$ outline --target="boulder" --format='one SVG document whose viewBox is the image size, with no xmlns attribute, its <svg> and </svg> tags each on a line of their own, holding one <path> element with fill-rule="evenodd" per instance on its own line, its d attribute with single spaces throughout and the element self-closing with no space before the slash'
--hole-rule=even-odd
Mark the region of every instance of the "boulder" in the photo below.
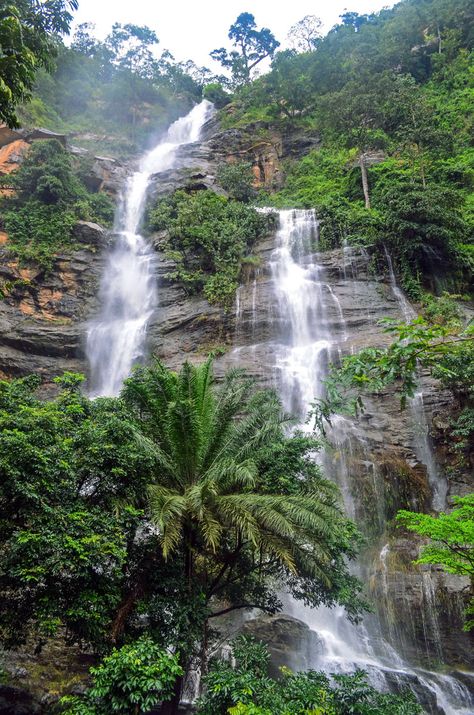
<svg viewBox="0 0 474 715">
<path fill-rule="evenodd" d="M 96 223 L 85 221 L 78 221 L 73 228 L 72 234 L 74 239 L 80 243 L 82 243 L 94 246 L 102 246 L 105 241 L 106 233 L 105 229 Z"/>
<path fill-rule="evenodd" d="M 279 614 L 274 616 L 264 615 L 246 622 L 241 629 L 241 633 L 252 636 L 267 645 L 270 655 L 270 663 L 269 670 L 271 677 L 279 677 L 281 667 L 287 667 L 295 671 L 307 670 L 311 668 L 317 654 L 322 652 L 323 644 L 317 633 L 311 630 L 307 624 L 287 614 Z"/>
<path fill-rule="evenodd" d="M 20 688 L 6 685 L 0 685 L 0 715 L 39 715 L 41 712 L 41 706 L 34 699 L 29 692 Z"/>
</svg>

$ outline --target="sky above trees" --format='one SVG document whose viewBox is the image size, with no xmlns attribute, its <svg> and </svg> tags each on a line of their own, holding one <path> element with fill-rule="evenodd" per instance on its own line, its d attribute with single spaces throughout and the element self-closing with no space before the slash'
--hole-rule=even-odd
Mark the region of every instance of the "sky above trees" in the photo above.
<svg viewBox="0 0 474 715">
<path fill-rule="evenodd" d="M 289 28 L 307 14 L 320 16 L 325 31 L 329 30 L 338 20 L 339 15 L 347 9 L 361 13 L 368 13 L 392 6 L 393 2 L 385 0 L 328 0 L 317 2 L 310 0 L 295 0 L 278 4 L 271 0 L 227 0 L 223 2 L 215 0 L 177 0 L 165 3 L 151 3 L 147 0 L 100 0 L 81 0 L 75 23 L 95 22 L 98 37 L 107 34 L 113 22 L 147 25 L 155 30 L 160 40 L 160 49 L 169 49 L 178 60 L 192 59 L 199 64 L 204 64 L 216 70 L 218 66 L 209 58 L 209 52 L 215 48 L 227 44 L 227 34 L 230 26 L 241 12 L 247 11 L 254 14 L 258 26 L 268 26 L 283 45 Z"/>
</svg>

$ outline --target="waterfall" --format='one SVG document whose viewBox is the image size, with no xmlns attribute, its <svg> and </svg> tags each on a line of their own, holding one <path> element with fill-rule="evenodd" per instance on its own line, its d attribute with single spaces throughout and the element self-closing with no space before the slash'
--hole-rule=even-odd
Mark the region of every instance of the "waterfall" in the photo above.
<svg viewBox="0 0 474 715">
<path fill-rule="evenodd" d="M 414 396 L 408 400 L 414 431 L 414 450 L 417 458 L 426 468 L 432 492 L 432 505 L 434 510 L 441 511 L 445 508 L 448 487 L 446 479 L 440 473 L 430 436 L 429 425 L 424 405 L 423 391 L 419 388 Z M 389 273 L 391 289 L 399 305 L 405 321 L 410 322 L 418 316 L 398 284 L 394 271 L 391 257 L 386 247 L 384 247 Z"/>
<path fill-rule="evenodd" d="M 170 126 L 166 135 L 153 150 L 144 155 L 139 164 L 139 169 L 128 178 L 118 205 L 115 224 L 115 242 L 107 258 L 101 281 L 99 296 L 101 308 L 97 317 L 90 322 L 87 333 L 86 352 L 90 368 L 90 396 L 114 396 L 119 393 L 124 379 L 128 376 L 133 365 L 143 357 L 147 325 L 157 305 L 157 291 L 154 253 L 150 244 L 139 232 L 145 208 L 148 186 L 153 175 L 174 168 L 178 147 L 197 141 L 202 128 L 213 110 L 213 105 L 205 100 L 192 109 L 190 113 Z"/>
<path fill-rule="evenodd" d="M 276 314 L 275 324 L 279 334 L 273 336 L 272 347 L 277 383 L 285 409 L 301 419 L 302 429 L 308 430 L 305 419 L 313 400 L 324 395 L 324 379 L 331 359 L 339 354 L 340 346 L 347 338 L 343 314 L 337 298 L 326 280 L 324 270 L 318 262 L 318 224 L 314 211 L 287 210 L 279 212 L 279 229 L 276 236 L 276 245 L 270 260 L 270 265 L 275 301 L 273 310 Z M 311 667 L 329 672 L 353 672 L 358 668 L 366 669 L 373 684 L 386 689 L 409 687 L 416 692 L 427 713 L 440 714 L 470 713 L 474 704 L 467 688 L 454 678 L 412 666 L 396 648 L 397 643 L 384 640 L 379 620 L 374 616 L 368 617 L 357 627 L 348 621 L 342 609 L 310 608 L 285 596 L 285 611 L 305 622 L 318 634 L 321 646 L 312 655 Z M 332 436 L 341 455 L 339 460 L 330 457 L 322 458 L 327 474 L 335 479 L 341 488 L 348 513 L 354 514 L 349 458 L 353 442 L 358 441 L 364 449 L 364 436 L 352 422 L 341 417 L 334 421 Z M 387 547 L 382 550 L 383 587 L 388 599 Z M 433 598 L 433 592 L 425 577 L 424 590 Z M 437 626 L 428 613 L 427 627 Z M 402 297 L 409 305 L 400 290 L 400 304 Z"/>
</svg>

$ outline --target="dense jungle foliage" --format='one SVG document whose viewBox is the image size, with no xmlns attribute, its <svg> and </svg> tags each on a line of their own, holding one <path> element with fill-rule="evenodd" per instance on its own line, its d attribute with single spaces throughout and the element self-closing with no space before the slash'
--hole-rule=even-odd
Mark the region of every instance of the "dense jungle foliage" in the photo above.
<svg viewBox="0 0 474 715">
<path fill-rule="evenodd" d="M 311 437 L 297 433 L 287 437 L 288 420 L 274 392 L 260 389 L 239 370 L 229 372 L 220 386 L 213 380 L 210 360 L 195 368 L 186 363 L 177 375 L 159 363 L 137 371 L 127 382 L 120 398 L 89 400 L 80 393 L 81 378 L 70 373 L 57 381 L 61 393 L 53 400 L 40 400 L 35 393 L 40 381 L 34 377 L 0 383 L 0 539 L 2 544 L 0 570 L 0 622 L 2 643 L 13 648 L 31 637 L 39 644 L 60 635 L 101 655 L 146 635 L 161 648 L 174 650 L 179 669 L 174 671 L 177 687 L 194 657 L 204 659 L 217 633 L 211 627 L 213 620 L 234 610 L 257 608 L 272 614 L 282 608 L 278 594 L 281 587 L 309 605 L 343 605 L 351 619 L 357 620 L 368 605 L 360 598 L 361 583 L 349 572 L 348 562 L 355 557 L 361 537 L 356 528 L 342 513 L 337 487 L 325 479 L 312 457 L 319 444 Z"/>
<path fill-rule="evenodd" d="M 208 69 L 196 66 L 192 61 L 178 63 L 167 49 L 158 54 L 159 39 L 152 29 L 131 24 L 122 25 L 115 23 L 103 43 L 95 38 L 93 24 L 86 23 L 78 27 L 68 47 L 56 39 L 57 58 L 53 72 L 39 71 L 33 100 L 19 109 L 19 116 L 24 126 L 43 126 L 69 134 L 73 143 L 99 153 L 109 153 L 120 158 L 129 157 L 150 144 L 175 120 L 189 111 L 195 103 L 201 100 L 204 85 L 216 79 Z"/>
<path fill-rule="evenodd" d="M 275 54 L 270 72 L 251 83 L 241 86 L 221 113 L 226 127 L 242 127 L 251 122 L 260 122 L 263 127 L 275 125 L 287 133 L 300 129 L 319 130 L 323 146 L 298 161 L 287 161 L 285 185 L 274 194 L 262 197 L 261 201 L 279 206 L 315 207 L 321 220 L 321 244 L 325 249 L 348 243 L 370 246 L 383 264 L 385 245 L 390 252 L 404 286 L 413 298 L 420 298 L 422 287 L 465 292 L 472 288 L 474 209 L 474 125 L 474 78 L 473 59 L 474 13 L 470 0 L 410 0 L 369 16 L 350 12 L 323 38 L 316 33 L 309 43 L 310 51 L 284 50 Z"/>
<path fill-rule="evenodd" d="M 175 262 L 175 270 L 167 274 L 168 278 L 179 281 L 188 293 L 202 291 L 210 303 L 219 303 L 228 308 L 233 304 L 242 268 L 246 264 L 255 262 L 256 258 L 251 255 L 251 250 L 259 238 L 266 236 L 274 225 L 273 215 L 256 212 L 254 208 L 232 199 L 228 199 L 209 190 L 190 193 L 178 191 L 171 196 L 160 200 L 149 213 L 149 229 L 167 232 L 163 247 L 167 257 Z M 229 175 L 228 171 L 224 176 L 224 182 Z"/>
</svg>

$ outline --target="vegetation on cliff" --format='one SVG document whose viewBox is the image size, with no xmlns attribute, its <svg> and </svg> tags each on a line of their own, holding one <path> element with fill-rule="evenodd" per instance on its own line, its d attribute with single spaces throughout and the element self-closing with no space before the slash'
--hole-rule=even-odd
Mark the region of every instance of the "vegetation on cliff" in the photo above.
<svg viewBox="0 0 474 715">
<path fill-rule="evenodd" d="M 164 713 L 177 713 L 183 676 L 198 662 L 208 687 L 198 712 L 240 715 L 419 713 L 411 697 L 381 694 L 368 685 L 363 673 L 330 678 L 320 673 L 283 674 L 279 682 L 268 676 L 266 649 L 248 640 L 234 645 L 235 664 L 208 661 L 216 619 L 237 610 L 279 611 L 281 588 L 310 607 L 341 605 L 355 622 L 367 606 L 349 566 L 361 543 L 361 534 L 342 512 L 337 489 L 325 478 L 313 457 L 320 446 L 314 435 L 288 432 L 289 420 L 272 390 L 260 390 L 238 370 L 215 382 L 210 361 L 174 373 L 158 362 L 131 375 L 119 398 L 89 400 L 80 392 L 81 376 L 67 374 L 57 381 L 59 393 L 54 399 L 38 399 L 36 377 L 0 383 L 0 637 L 7 647 L 59 638 L 104 657 L 85 696 L 64 699 L 62 706 L 71 715 L 145 711 L 165 699 Z M 241 14 L 229 32 L 236 49 L 213 51 L 232 76 L 226 80 L 190 63 L 177 63 L 166 50 L 157 56 L 158 37 L 150 28 L 115 24 L 104 42 L 94 38 L 91 26 L 81 26 L 68 49 L 50 31 L 66 30 L 70 19 L 39 27 L 38 42 L 31 55 L 31 3 L 17 3 L 0 16 L 0 42 L 13 27 L 17 67 L 9 86 L 0 60 L 0 115 L 13 126 L 17 102 L 28 97 L 36 73 L 36 96 L 19 111 L 24 122 L 82 134 L 78 143 L 129 154 L 148 141 L 151 122 L 158 133 L 204 95 L 217 101 L 223 128 L 241 128 L 256 121 L 288 133 L 308 129 L 322 133 L 322 148 L 284 166 L 285 181 L 277 192 L 261 192 L 259 203 L 315 208 L 321 220 L 321 249 L 363 244 L 380 264 L 388 251 L 406 291 L 419 301 L 425 317 L 408 325 L 388 326 L 395 339 L 387 349 L 372 348 L 346 358 L 327 380 L 327 397 L 314 412 L 320 426 L 336 411 L 364 409 L 360 393 L 401 384 L 402 404 L 414 393 L 417 369 L 425 368 L 457 397 L 450 430 L 458 469 L 464 469 L 471 458 L 474 432 L 472 328 L 464 326 L 452 297 L 432 297 L 424 291 L 470 291 L 474 264 L 473 233 L 472 57 L 473 15 L 469 0 L 408 0 L 372 16 L 346 13 L 326 37 L 320 37 L 318 23 L 306 18 L 291 30 L 296 49 L 277 52 L 278 42 L 268 28 L 258 29 L 250 12 Z M 208 190 L 175 193 L 158 201 L 148 212 L 148 229 L 162 232 L 161 245 L 174 266 L 168 275 L 190 293 L 202 291 L 209 302 L 229 307 L 255 242 L 267 234 L 272 216 L 255 211 L 250 162 L 222 167 L 216 179 L 229 198 Z M 49 267 L 55 253 L 73 245 L 72 225 L 79 219 L 110 223 L 114 210 L 106 196 L 89 192 L 83 179 L 85 165 L 56 142 L 35 142 L 19 170 L 3 182 L 15 191 L 2 199 L 2 218 L 9 237 L 7 252 Z M 451 513 L 437 518 L 403 512 L 399 519 L 409 529 L 432 539 L 419 563 L 439 563 L 449 572 L 472 575 L 472 497 L 465 497 Z M 46 64 L 45 51 L 53 46 L 59 60 L 51 75 L 37 69 Z M 252 69 L 272 56 L 271 72 L 251 82 Z M 90 126 L 100 124 L 101 136 L 83 136 Z"/>
<path fill-rule="evenodd" d="M 19 168 L 13 173 L 3 179 L 3 184 L 12 190 L 12 194 L 2 197 L 0 207 L 2 224 L 8 235 L 8 251 L 22 261 L 32 261 L 44 267 L 49 267 L 56 252 L 73 247 L 73 227 L 78 220 L 95 221 L 110 226 L 114 213 L 114 204 L 107 194 L 90 192 L 82 178 L 87 169 L 87 159 L 75 159 L 57 140 L 46 140 L 33 143 Z"/>
<path fill-rule="evenodd" d="M 340 246 L 345 242 L 368 245 L 383 258 L 383 245 L 388 246 L 405 288 L 417 299 L 422 286 L 469 289 L 473 268 L 473 126 L 474 92 L 472 62 L 472 47 L 474 20 L 471 4 L 465 0 L 432 0 L 423 3 L 411 0 L 371 15 L 346 14 L 324 39 L 316 36 L 303 46 L 306 51 L 287 50 L 276 53 L 270 72 L 234 94 L 232 105 L 221 110 L 225 127 L 238 126 L 255 121 L 278 125 L 285 132 L 308 128 L 320 130 L 324 148 L 287 165 L 284 188 L 262 200 L 281 206 L 316 207 L 322 223 L 321 237 L 324 248 Z"/>
<path fill-rule="evenodd" d="M 352 675 L 333 675 L 331 680 L 325 673 L 312 671 L 296 673 L 282 667 L 280 679 L 269 677 L 268 670 L 269 653 L 264 644 L 247 637 L 239 637 L 232 644 L 234 662 L 223 660 L 215 660 L 206 678 L 206 692 L 198 708 L 199 715 L 348 715 L 352 713 L 359 715 L 416 715 L 423 712 L 411 694 L 398 695 L 382 694 L 369 685 L 364 672 L 358 671 Z"/>
<path fill-rule="evenodd" d="M 170 123 L 188 112 L 202 97 L 203 86 L 216 79 L 210 71 L 190 61 L 177 62 L 167 49 L 158 54 L 159 39 L 154 31 L 147 27 L 115 23 L 105 40 L 100 41 L 95 37 L 93 24 L 85 23 L 78 27 L 69 48 L 59 42 L 57 48 L 58 58 L 51 73 L 39 72 L 32 101 L 20 108 L 20 119 L 25 126 L 44 126 L 73 135 L 76 144 L 99 153 L 108 153 L 120 157 L 130 157 L 166 130 Z"/>
<path fill-rule="evenodd" d="M 174 262 L 175 268 L 166 277 L 180 282 L 188 293 L 203 291 L 209 303 L 219 303 L 227 309 L 233 303 L 243 263 L 252 261 L 251 250 L 257 241 L 269 233 L 273 223 L 271 214 L 259 213 L 253 208 L 235 200 L 228 199 L 208 190 L 189 193 L 180 190 L 168 197 L 159 200 L 149 213 L 148 221 L 150 230 L 166 231 L 163 247 L 167 257 Z M 235 180 L 232 185 L 242 196 L 244 189 Z"/>
</svg>

